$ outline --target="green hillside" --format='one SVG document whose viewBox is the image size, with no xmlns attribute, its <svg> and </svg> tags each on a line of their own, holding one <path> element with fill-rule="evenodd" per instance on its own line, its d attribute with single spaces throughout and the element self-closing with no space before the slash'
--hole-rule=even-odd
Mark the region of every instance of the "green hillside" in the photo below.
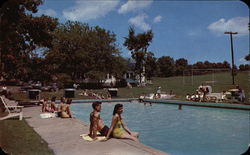
<svg viewBox="0 0 250 155">
<path fill-rule="evenodd" d="M 198 86 L 203 83 L 205 85 L 207 84 L 212 86 L 212 91 L 215 92 L 221 92 L 225 90 L 225 91 L 231 88 L 235 88 L 235 87 L 232 83 L 232 78 L 230 73 L 229 72 L 225 72 L 223 73 L 219 73 L 204 75 L 183 77 L 183 76 L 164 78 L 153 78 L 152 80 L 152 84 L 145 87 L 133 88 L 132 89 L 126 88 L 121 88 L 119 89 L 119 93 L 120 97 L 137 97 L 142 94 L 145 94 L 152 93 L 156 92 L 157 86 L 161 86 L 161 90 L 168 93 L 172 90 L 175 95 L 176 93 L 176 97 L 180 99 L 184 99 L 187 93 L 191 94 L 194 93 Z M 249 72 L 239 72 L 235 78 L 235 85 L 239 85 L 245 92 L 246 97 L 248 98 L 250 97 L 249 90 Z"/>
</svg>

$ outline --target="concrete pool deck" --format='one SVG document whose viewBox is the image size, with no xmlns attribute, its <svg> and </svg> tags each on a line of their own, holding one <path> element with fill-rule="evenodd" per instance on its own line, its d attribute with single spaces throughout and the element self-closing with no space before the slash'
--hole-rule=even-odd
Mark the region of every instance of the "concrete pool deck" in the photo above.
<svg viewBox="0 0 250 155">
<path fill-rule="evenodd" d="M 30 126 L 47 142 L 49 147 L 53 150 L 56 155 L 80 155 L 84 154 L 89 155 L 167 155 L 167 153 L 162 152 L 139 143 L 129 140 L 124 140 L 111 138 L 110 140 L 103 142 L 88 142 L 83 140 L 79 135 L 82 134 L 88 133 L 89 125 L 78 120 L 73 118 L 66 119 L 56 118 L 50 118 L 44 119 L 40 118 L 41 109 L 40 105 L 35 107 L 28 107 L 23 109 L 25 119 Z"/>
</svg>

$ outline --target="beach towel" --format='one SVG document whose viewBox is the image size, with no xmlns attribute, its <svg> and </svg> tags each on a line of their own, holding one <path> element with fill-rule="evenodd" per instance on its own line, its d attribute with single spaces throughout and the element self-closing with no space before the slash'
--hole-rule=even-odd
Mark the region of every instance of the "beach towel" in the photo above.
<svg viewBox="0 0 250 155">
<path fill-rule="evenodd" d="M 83 140 L 91 142 L 94 140 L 87 134 L 82 134 L 79 136 L 81 136 Z M 94 141 L 106 141 L 106 137 L 104 136 L 97 136 L 97 140 Z"/>
<path fill-rule="evenodd" d="M 43 118 L 51 118 L 56 117 L 56 114 L 54 113 L 44 113 L 40 114 L 40 117 Z"/>
</svg>

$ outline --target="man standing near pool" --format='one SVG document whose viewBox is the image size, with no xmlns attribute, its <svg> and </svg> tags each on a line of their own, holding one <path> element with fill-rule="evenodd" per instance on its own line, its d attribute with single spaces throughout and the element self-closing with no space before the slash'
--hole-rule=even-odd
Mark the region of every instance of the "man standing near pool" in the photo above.
<svg viewBox="0 0 250 155">
<path fill-rule="evenodd" d="M 90 121 L 89 136 L 94 140 L 98 139 L 97 138 L 97 131 L 100 132 L 101 136 L 106 136 L 109 130 L 109 128 L 105 125 L 104 125 L 103 121 L 100 116 L 101 108 L 101 102 L 97 101 L 95 102 L 93 102 L 92 105 L 93 110 L 90 114 Z"/>
<path fill-rule="evenodd" d="M 158 94 L 157 98 L 161 98 L 161 87 L 159 85 L 156 92 L 157 96 Z"/>
</svg>

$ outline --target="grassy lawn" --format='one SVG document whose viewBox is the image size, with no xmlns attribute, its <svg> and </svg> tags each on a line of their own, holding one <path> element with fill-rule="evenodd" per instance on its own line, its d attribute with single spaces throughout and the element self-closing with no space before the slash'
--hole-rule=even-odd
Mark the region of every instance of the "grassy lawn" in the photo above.
<svg viewBox="0 0 250 155">
<path fill-rule="evenodd" d="M 48 148 L 48 144 L 27 124 L 25 120 L 20 121 L 17 119 L 8 119 L 10 120 L 6 120 L 0 121 L 0 147 L 6 152 L 11 155 L 52 155 L 54 154 L 52 150 Z"/>
<path fill-rule="evenodd" d="M 161 78 L 157 77 L 152 79 L 152 83 L 144 87 L 123 88 L 119 88 L 118 94 L 118 98 L 138 98 L 141 94 L 155 93 L 158 86 L 161 86 L 161 90 L 168 93 L 172 90 L 176 97 L 175 99 L 184 100 L 187 93 L 193 94 L 197 88 L 201 83 L 211 85 L 213 90 L 211 92 L 220 92 L 225 91 L 231 88 L 236 88 L 232 83 L 232 78 L 230 72 L 223 73 L 219 73 L 206 75 L 195 76 L 191 76 L 183 78 L 182 76 L 165 78 Z M 238 84 L 245 92 L 246 98 L 250 98 L 249 89 L 249 72 L 239 72 L 235 78 L 235 85 Z M 53 95 L 57 96 L 57 99 L 64 95 L 64 90 L 60 90 L 57 92 L 42 92 L 40 97 L 47 97 L 49 100 Z M 13 98 L 20 100 L 29 100 L 27 93 L 15 93 Z M 78 95 L 82 90 L 76 90 L 74 99 L 88 99 L 90 98 Z M 107 90 L 104 89 L 92 90 L 97 93 L 107 93 Z"/>
</svg>

